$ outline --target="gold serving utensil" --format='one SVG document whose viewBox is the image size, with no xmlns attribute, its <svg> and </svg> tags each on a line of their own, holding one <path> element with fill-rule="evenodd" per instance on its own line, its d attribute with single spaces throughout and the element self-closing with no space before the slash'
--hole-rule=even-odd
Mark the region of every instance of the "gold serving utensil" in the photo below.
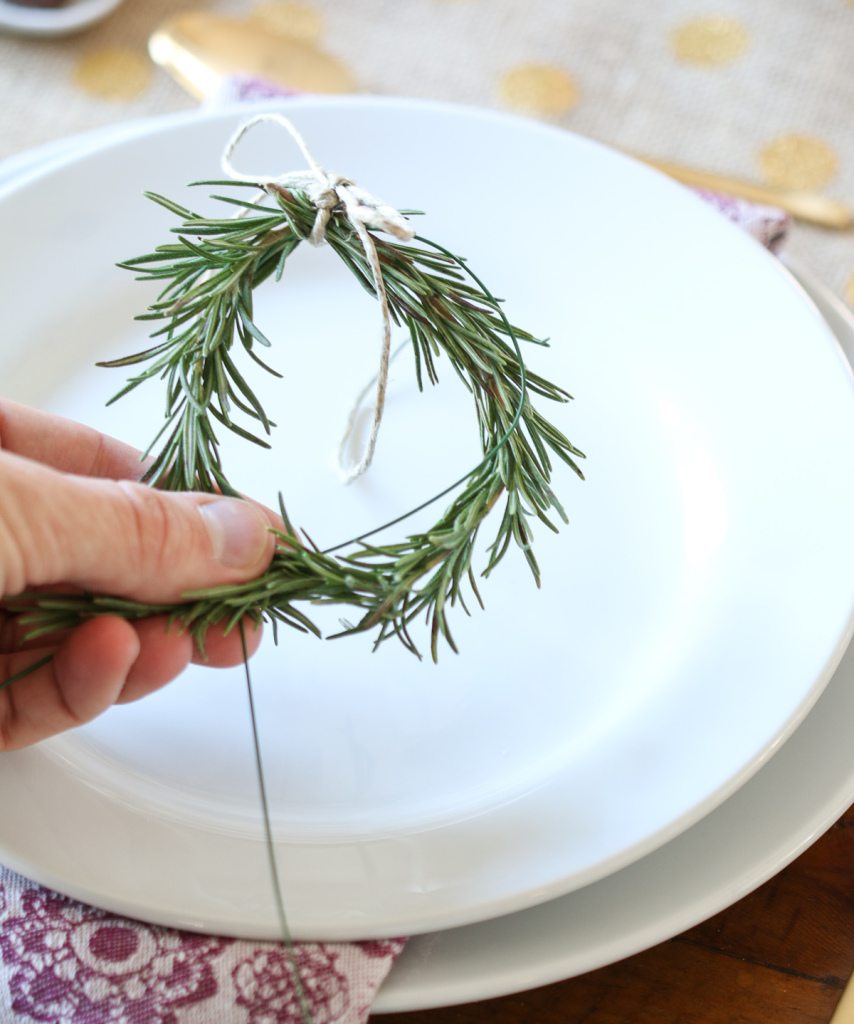
<svg viewBox="0 0 854 1024">
<path fill-rule="evenodd" d="M 149 52 L 153 60 L 167 71 L 192 95 L 200 99 L 207 97 L 226 76 L 241 73 L 256 75 L 276 85 L 298 92 L 321 93 L 346 93 L 356 91 L 356 84 L 347 67 L 306 40 L 294 39 L 247 19 L 230 18 L 201 11 L 192 11 L 179 14 L 167 20 L 149 38 Z"/>
<path fill-rule="evenodd" d="M 308 40 L 291 37 L 273 27 L 249 18 L 230 18 L 203 11 L 190 11 L 173 16 L 156 30 L 148 43 L 152 59 L 170 73 L 188 92 L 200 99 L 209 95 L 226 76 L 238 73 L 252 74 L 295 92 L 324 93 L 347 93 L 357 91 L 357 83 L 345 66 Z M 678 165 L 635 153 L 635 158 L 685 184 L 738 196 L 754 202 L 777 206 L 799 220 L 832 229 L 846 229 L 854 225 L 854 211 L 843 203 L 814 194 L 762 186 L 752 182 Z"/>
<path fill-rule="evenodd" d="M 823 227 L 841 230 L 854 226 L 854 211 L 844 203 L 813 193 L 762 186 L 752 182 L 706 171 L 687 167 L 638 154 L 633 154 L 635 158 L 685 184 L 740 197 L 758 203 L 775 206 L 786 211 L 794 218 Z"/>
</svg>

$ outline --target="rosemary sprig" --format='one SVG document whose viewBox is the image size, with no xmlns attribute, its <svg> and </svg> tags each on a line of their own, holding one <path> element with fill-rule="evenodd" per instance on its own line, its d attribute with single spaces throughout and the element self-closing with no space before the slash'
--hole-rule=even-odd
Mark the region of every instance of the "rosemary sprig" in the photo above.
<svg viewBox="0 0 854 1024">
<path fill-rule="evenodd" d="M 500 304 L 461 258 L 417 234 L 412 244 L 374 237 L 392 319 L 409 332 L 419 389 L 439 381 L 438 362 L 443 354 L 473 398 L 484 459 L 465 477 L 403 517 L 332 549 L 319 551 L 293 527 L 282 505 L 284 529 L 277 533 L 277 551 L 268 572 L 254 581 L 189 593 L 181 604 L 156 605 L 99 595 L 23 595 L 11 602 L 31 638 L 72 627 L 88 617 L 109 612 L 133 618 L 165 613 L 202 643 L 206 628 L 223 619 L 231 629 L 246 616 L 319 634 L 304 605 L 347 604 L 360 612 L 360 619 L 337 636 L 376 630 L 376 645 L 393 636 L 418 655 L 410 627 L 420 615 L 427 619 L 432 657 L 437 659 L 440 636 L 456 651 L 447 609 L 464 602 L 466 588 L 480 601 L 472 562 L 476 538 L 486 517 L 499 502 L 502 510 L 482 575 L 489 575 L 514 543 L 522 549 L 538 585 L 541 574 L 532 549 L 532 520 L 537 519 L 553 531 L 566 516 L 550 485 L 554 457 L 581 476 L 579 451 L 530 403 L 531 394 L 562 403 L 572 397 L 560 387 L 526 369 L 518 342 L 546 343 L 510 324 Z M 235 493 L 220 458 L 217 430 L 222 428 L 265 448 L 273 425 L 247 378 L 246 357 L 270 373 L 276 373 L 257 353 L 271 344 L 253 318 L 253 290 L 269 277 L 281 278 L 288 258 L 311 231 L 317 209 L 305 193 L 271 183 L 260 200 L 218 194 L 213 198 L 240 212 L 238 217 L 206 217 L 160 195 L 147 196 L 181 219 L 173 240 L 150 253 L 121 263 L 141 280 L 162 282 L 162 291 L 140 319 L 156 322 L 149 348 L 101 366 L 140 368 L 111 401 L 152 380 L 165 382 L 165 420 L 145 455 L 154 455 L 143 479 L 164 489 Z M 364 248 L 341 210 L 336 208 L 326 229 L 326 241 L 371 296 L 377 297 Z M 395 542 L 369 542 L 369 538 L 456 489 L 461 488 L 434 526 Z M 257 188 L 232 181 L 196 183 Z"/>
</svg>

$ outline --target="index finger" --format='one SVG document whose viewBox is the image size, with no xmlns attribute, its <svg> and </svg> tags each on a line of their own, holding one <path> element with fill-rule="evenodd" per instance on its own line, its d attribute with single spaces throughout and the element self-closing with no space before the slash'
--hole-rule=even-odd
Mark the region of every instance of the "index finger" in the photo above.
<svg viewBox="0 0 854 1024">
<path fill-rule="evenodd" d="M 139 451 L 123 442 L 103 434 L 92 428 L 63 417 L 45 412 L 5 399 L 0 399 L 0 449 L 28 458 L 63 472 L 86 476 L 137 481 L 142 475 L 144 468 Z"/>
<path fill-rule="evenodd" d="M 120 480 L 138 481 L 142 476 L 148 460 L 142 461 L 140 452 L 132 446 L 73 420 L 43 411 L 0 397 L 0 449 L 43 464 L 62 472 L 83 476 Z M 278 514 L 257 501 L 247 498 L 261 509 L 276 530 L 284 529 L 283 521 Z"/>
</svg>

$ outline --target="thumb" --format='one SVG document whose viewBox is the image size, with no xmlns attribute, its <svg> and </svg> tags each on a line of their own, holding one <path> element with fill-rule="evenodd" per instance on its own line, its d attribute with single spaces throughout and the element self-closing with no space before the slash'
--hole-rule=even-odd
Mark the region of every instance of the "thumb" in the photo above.
<svg viewBox="0 0 854 1024">
<path fill-rule="evenodd" d="M 0 453 L 0 595 L 44 584 L 66 583 L 92 590 L 154 602 L 176 601 L 189 590 L 252 579 L 267 568 L 275 548 L 270 524 L 260 507 L 246 501 L 214 495 L 161 492 L 137 483 L 89 478 L 65 474 L 7 453 Z"/>
</svg>

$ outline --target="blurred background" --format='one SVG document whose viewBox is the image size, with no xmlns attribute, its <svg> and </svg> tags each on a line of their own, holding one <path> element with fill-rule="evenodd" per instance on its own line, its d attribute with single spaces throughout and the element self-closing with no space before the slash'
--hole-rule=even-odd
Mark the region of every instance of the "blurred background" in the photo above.
<svg viewBox="0 0 854 1024">
<path fill-rule="evenodd" d="M 129 0 L 116 4 L 99 2 L 108 15 L 64 37 L 0 34 L 0 159 L 59 137 L 113 123 L 192 107 L 200 102 L 149 58 L 148 39 L 164 23 L 187 9 L 259 27 L 268 47 L 280 39 L 289 56 L 277 70 L 293 65 L 296 89 L 309 80 L 313 88 L 423 97 L 518 111 L 626 150 L 776 186 L 803 189 L 854 203 L 854 0 L 666 0 L 643 4 L 620 0 L 344 0 L 214 0 L 186 5 L 169 0 Z M 854 233 L 795 224 L 786 248 L 854 308 Z M 234 21 L 220 24 L 219 45 L 228 37 L 240 49 Z M 57 10 L 85 12 L 96 0 L 69 0 Z M 11 10 L 27 8 L 0 0 L 0 18 Z M 486 160 L 500 160 L 500 154 L 483 154 Z"/>
</svg>

